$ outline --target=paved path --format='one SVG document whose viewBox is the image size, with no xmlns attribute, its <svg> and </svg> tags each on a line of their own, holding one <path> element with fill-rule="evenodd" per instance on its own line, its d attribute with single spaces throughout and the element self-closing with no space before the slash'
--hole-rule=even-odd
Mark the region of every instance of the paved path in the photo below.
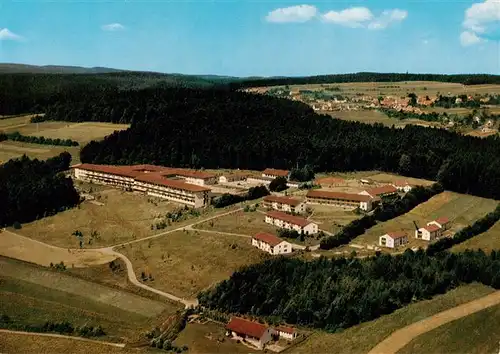
<svg viewBox="0 0 500 354">
<path fill-rule="evenodd" d="M 121 348 L 125 347 L 125 343 L 115 343 L 96 340 L 89 339 L 75 336 L 70 336 L 58 334 L 46 333 L 29 332 L 0 329 L 0 333 L 14 334 L 18 335 L 37 336 L 68 339 L 71 340 L 75 340 L 106 345 Z"/>
<path fill-rule="evenodd" d="M 392 354 L 396 353 L 417 337 L 438 327 L 458 319 L 472 314 L 495 305 L 500 304 L 500 290 L 486 296 L 441 312 L 393 332 L 391 335 L 371 349 L 368 354 Z"/>
</svg>

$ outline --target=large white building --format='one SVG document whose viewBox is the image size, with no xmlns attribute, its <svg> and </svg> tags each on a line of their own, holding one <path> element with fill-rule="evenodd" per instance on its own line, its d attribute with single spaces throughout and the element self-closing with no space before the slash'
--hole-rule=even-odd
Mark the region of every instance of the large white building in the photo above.
<svg viewBox="0 0 500 354">
<path fill-rule="evenodd" d="M 215 175 L 199 171 L 176 169 L 150 165 L 120 166 L 97 165 L 91 164 L 79 164 L 72 167 L 76 179 L 92 183 L 110 185 L 128 190 L 139 191 L 149 195 L 166 199 L 198 208 L 209 205 L 209 194 L 210 189 L 204 186 L 215 183 L 216 178 Z"/>
<path fill-rule="evenodd" d="M 271 195 L 269 195 L 263 198 L 263 206 L 269 208 L 281 211 L 288 212 L 302 213 L 305 212 L 305 203 L 297 199 L 286 197 Z"/>
<path fill-rule="evenodd" d="M 300 233 L 302 232 L 307 235 L 310 235 L 318 233 L 318 225 L 313 222 L 301 217 L 295 216 L 279 211 L 270 211 L 266 213 L 265 222 L 276 226 L 282 228 L 296 231 Z"/>
<path fill-rule="evenodd" d="M 293 252 L 292 245 L 288 242 L 283 240 L 272 234 L 263 232 L 259 232 L 254 236 L 252 238 L 252 245 L 272 255 L 288 254 Z"/>
<path fill-rule="evenodd" d="M 358 208 L 365 211 L 369 211 L 372 209 L 372 205 L 374 198 L 368 195 L 357 194 L 351 193 L 346 193 L 326 191 L 320 190 L 309 190 L 306 196 L 306 200 L 308 204 L 322 204 L 336 206 L 349 209 L 354 209 Z"/>
<path fill-rule="evenodd" d="M 239 340 L 243 341 L 254 346 L 259 349 L 263 349 L 266 343 L 272 340 L 272 336 L 276 334 L 275 330 L 265 325 L 252 321 L 237 317 L 233 317 L 227 325 L 226 324 L 227 335 Z"/>
<path fill-rule="evenodd" d="M 384 235 L 380 236 L 379 241 L 379 245 L 384 247 L 393 248 L 404 245 L 404 244 L 408 243 L 408 237 L 406 233 L 401 231 L 402 232 L 390 232 Z"/>
</svg>

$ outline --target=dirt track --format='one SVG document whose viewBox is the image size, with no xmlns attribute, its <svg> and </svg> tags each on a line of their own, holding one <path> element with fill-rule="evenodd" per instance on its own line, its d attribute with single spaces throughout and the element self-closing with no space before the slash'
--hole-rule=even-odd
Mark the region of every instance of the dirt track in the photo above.
<svg viewBox="0 0 500 354">
<path fill-rule="evenodd" d="M 495 292 L 483 297 L 447 310 L 400 329 L 396 331 L 369 351 L 368 354 L 391 354 L 396 353 L 417 337 L 438 327 L 445 324 L 495 305 L 500 304 L 500 291 Z"/>
</svg>

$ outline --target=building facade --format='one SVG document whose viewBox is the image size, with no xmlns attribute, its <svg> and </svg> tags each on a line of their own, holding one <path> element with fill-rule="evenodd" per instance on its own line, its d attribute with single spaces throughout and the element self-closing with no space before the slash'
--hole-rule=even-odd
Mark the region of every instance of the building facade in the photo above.
<svg viewBox="0 0 500 354">
<path fill-rule="evenodd" d="M 428 223 L 427 222 L 427 226 L 434 225 L 435 225 L 441 228 L 443 231 L 449 229 L 449 228 L 451 224 L 448 218 L 444 217 L 441 217 L 439 218 Z"/>
<path fill-rule="evenodd" d="M 277 196 L 273 195 L 269 195 L 263 198 L 263 205 L 264 207 L 281 211 L 288 212 L 302 213 L 305 212 L 305 203 L 299 200 L 288 197 Z"/>
<path fill-rule="evenodd" d="M 378 198 L 396 195 L 398 191 L 397 188 L 392 185 L 386 185 L 382 186 L 368 189 L 363 191 L 358 194 L 362 195 L 366 195 L 371 197 L 374 198 L 378 197 Z"/>
<path fill-rule="evenodd" d="M 277 211 L 268 211 L 265 216 L 265 222 L 276 226 L 282 228 L 290 230 L 294 230 L 300 233 L 304 232 L 303 233 L 307 235 L 310 235 L 318 233 L 318 225 L 304 218 L 290 215 L 283 212 Z"/>
<path fill-rule="evenodd" d="M 437 238 L 441 236 L 441 233 L 442 229 L 438 226 L 433 224 L 425 227 L 419 228 L 419 229 L 415 231 L 415 238 L 420 239 L 427 241 L 432 241 Z"/>
<path fill-rule="evenodd" d="M 182 171 L 165 168 L 158 166 L 141 165 L 131 166 L 113 166 L 85 164 L 73 166 L 74 177 L 76 179 L 92 183 L 109 185 L 128 190 L 137 191 L 144 193 L 151 196 L 162 198 L 197 208 L 209 205 L 209 195 L 210 189 L 201 185 L 211 183 L 213 180 L 211 176 L 198 175 L 192 174 L 192 171 Z M 176 177 L 182 175 L 186 178 L 182 178 Z"/>
<path fill-rule="evenodd" d="M 272 340 L 272 337 L 275 333 L 274 329 L 262 324 L 252 321 L 237 317 L 233 317 L 230 321 L 226 326 L 226 335 L 230 336 L 236 339 L 243 341 L 252 345 L 259 349 L 263 349 L 266 343 Z"/>
<path fill-rule="evenodd" d="M 279 336 L 281 338 L 292 341 L 293 340 L 297 338 L 297 332 L 294 328 L 285 326 L 279 326 L 274 329 Z"/>
<path fill-rule="evenodd" d="M 380 236 L 379 241 L 379 245 L 385 247 L 391 248 L 395 248 L 406 244 L 409 242 L 407 234 L 403 232 L 391 232 L 384 235 Z"/>
<path fill-rule="evenodd" d="M 402 192 L 406 193 L 412 190 L 413 188 L 413 186 L 406 181 L 396 181 L 396 182 L 392 184 L 397 190 L 398 192 Z"/>
<path fill-rule="evenodd" d="M 265 177 L 274 179 L 278 177 L 284 177 L 288 179 L 289 173 L 289 171 L 288 170 L 284 170 L 268 168 L 262 172 L 262 177 Z"/>
<path fill-rule="evenodd" d="M 319 204 L 330 205 L 338 207 L 349 209 L 354 209 L 358 208 L 365 211 L 370 211 L 372 208 L 373 198 L 368 195 L 364 195 L 351 193 L 344 193 L 327 191 L 319 190 L 309 190 L 306 196 L 306 202 L 309 204 Z"/>
<path fill-rule="evenodd" d="M 293 252 L 292 246 L 290 243 L 283 240 L 274 235 L 267 233 L 261 232 L 256 234 L 256 235 L 252 237 L 252 245 L 272 255 L 288 254 Z"/>
</svg>

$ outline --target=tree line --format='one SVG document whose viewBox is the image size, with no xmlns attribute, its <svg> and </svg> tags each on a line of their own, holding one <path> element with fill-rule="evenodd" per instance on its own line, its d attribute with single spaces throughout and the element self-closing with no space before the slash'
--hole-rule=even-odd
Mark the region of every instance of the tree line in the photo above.
<svg viewBox="0 0 500 354">
<path fill-rule="evenodd" d="M 436 183 L 429 187 L 416 186 L 403 197 L 392 200 L 383 200 L 381 204 L 375 208 L 372 214 L 365 215 L 359 219 L 355 219 L 334 235 L 322 239 L 320 243 L 320 248 L 326 250 L 334 248 L 348 243 L 365 232 L 368 229 L 374 226 L 379 222 L 383 222 L 404 214 L 408 212 L 412 209 L 436 195 L 445 191 L 440 184 Z"/>
<path fill-rule="evenodd" d="M 494 211 L 487 214 L 483 217 L 475 221 L 474 224 L 467 226 L 456 233 L 452 237 L 448 237 L 442 238 L 435 242 L 429 245 L 426 250 L 429 255 L 434 255 L 439 252 L 441 252 L 476 236 L 485 232 L 491 228 L 494 224 L 500 220 L 500 203 Z"/>
<path fill-rule="evenodd" d="M 79 195 L 75 189 L 72 180 L 64 176 L 61 172 L 69 169 L 71 154 L 64 152 L 59 155 L 42 162 L 36 159 L 31 160 L 26 156 L 17 159 L 13 159 L 0 166 L 0 226 L 7 226 L 16 223 L 29 222 L 75 206 L 79 201 Z"/>
<path fill-rule="evenodd" d="M 212 204 L 216 208 L 222 208 L 231 205 L 249 200 L 253 200 L 258 199 L 270 194 L 268 189 L 264 186 L 256 186 L 249 188 L 248 192 L 243 195 L 237 195 L 226 193 L 218 197 L 213 200 Z"/>
<path fill-rule="evenodd" d="M 70 139 L 48 138 L 41 136 L 29 136 L 23 135 L 18 132 L 8 133 L 4 133 L 0 132 L 0 141 L 7 140 L 17 141 L 30 143 L 37 144 L 49 145 L 60 146 L 78 146 L 79 144 L 78 142 Z"/>
<path fill-rule="evenodd" d="M 328 259 L 324 257 L 311 261 L 306 261 L 294 258 L 279 257 L 245 267 L 237 271 L 227 280 L 221 282 L 213 289 L 200 293 L 198 297 L 201 305 L 207 308 L 234 314 L 248 314 L 299 325 L 320 328 L 330 331 L 338 331 L 392 312 L 415 301 L 428 299 L 437 294 L 441 294 L 464 283 L 478 282 L 500 289 L 500 253 L 494 251 L 487 255 L 481 251 L 468 251 L 458 254 L 443 252 L 431 257 L 422 250 L 415 252 L 407 249 L 403 254 L 394 256 L 378 254 L 365 259 L 351 258 Z"/>
</svg>

